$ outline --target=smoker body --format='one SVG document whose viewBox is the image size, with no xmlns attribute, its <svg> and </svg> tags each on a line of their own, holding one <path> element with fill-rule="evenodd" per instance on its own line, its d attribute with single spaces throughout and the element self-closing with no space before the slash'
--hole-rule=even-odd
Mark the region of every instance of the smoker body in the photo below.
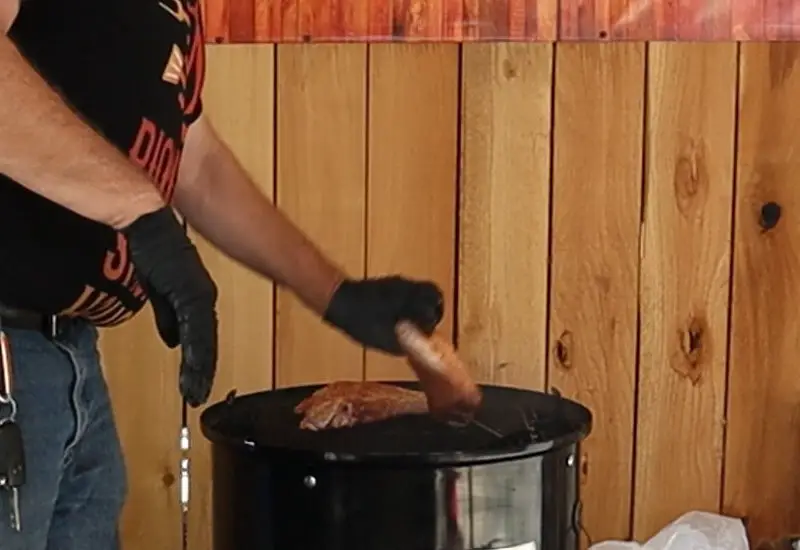
<svg viewBox="0 0 800 550">
<path fill-rule="evenodd" d="M 475 550 L 488 548 L 522 550 L 578 550 L 580 535 L 580 442 L 588 432 L 591 416 L 584 407 L 569 401 L 553 409 L 550 394 L 538 394 L 542 410 L 565 413 L 570 421 L 559 420 L 558 427 L 575 429 L 529 447 L 503 453 L 418 453 L 366 455 L 326 452 L 271 447 L 241 435 L 221 437 L 222 424 L 208 417 L 201 420 L 204 432 L 211 441 L 213 488 L 213 550 Z M 425 430 L 408 420 L 401 419 L 371 428 L 374 440 L 364 434 L 362 448 L 402 425 L 402 429 L 421 434 Z M 254 411 L 251 404 L 246 415 L 239 416 L 236 425 L 282 421 L 280 412 Z M 283 435 L 274 427 L 271 432 L 276 440 Z M 490 397 L 491 388 L 483 387 L 484 395 Z M 508 401 L 507 395 L 498 395 L 499 401 Z M 264 399 L 276 398 L 265 391 Z"/>
<path fill-rule="evenodd" d="M 213 447 L 213 550 L 290 550 L 313 549 L 338 550 L 474 550 L 486 548 L 511 548 L 553 550 L 577 550 L 579 537 L 578 443 L 542 455 L 508 461 L 452 468 L 428 468 L 356 467 L 341 464 L 301 463 L 270 459 L 248 451 L 217 446 Z"/>
</svg>

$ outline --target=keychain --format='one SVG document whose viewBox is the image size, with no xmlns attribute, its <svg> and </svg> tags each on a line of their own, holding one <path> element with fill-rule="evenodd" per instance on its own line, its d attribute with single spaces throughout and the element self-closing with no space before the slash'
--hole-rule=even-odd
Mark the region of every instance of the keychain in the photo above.
<svg viewBox="0 0 800 550">
<path fill-rule="evenodd" d="M 182 425 L 180 431 L 180 449 L 181 451 L 179 484 L 182 525 L 182 546 L 183 550 L 188 550 L 188 522 L 190 479 L 189 473 L 190 461 L 189 455 L 190 447 L 190 437 L 188 423 L 187 404 L 184 399 L 182 406 Z"/>
<path fill-rule="evenodd" d="M 21 432 L 16 420 L 18 406 L 13 395 L 13 368 L 10 345 L 0 323 L 0 407 L 9 407 L 11 412 L 0 420 L 0 488 L 6 492 L 9 500 L 11 528 L 18 532 L 21 532 L 21 520 L 19 496 L 20 488 L 25 484 L 25 461 L 24 450 Z"/>
</svg>

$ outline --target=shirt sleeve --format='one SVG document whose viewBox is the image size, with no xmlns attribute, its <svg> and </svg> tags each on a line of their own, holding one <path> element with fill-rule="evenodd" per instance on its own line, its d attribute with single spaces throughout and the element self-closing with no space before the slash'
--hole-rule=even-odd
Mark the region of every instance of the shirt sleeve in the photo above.
<svg viewBox="0 0 800 550">
<path fill-rule="evenodd" d="M 199 119 L 203 112 L 203 104 L 202 97 L 199 97 L 196 101 L 192 109 L 186 112 L 184 116 L 185 125 L 190 126 Z"/>
<path fill-rule="evenodd" d="M 205 35 L 203 27 L 202 14 L 195 23 L 198 27 L 198 31 L 195 36 L 196 45 L 192 46 L 197 48 L 187 75 L 188 87 L 187 94 L 190 99 L 184 114 L 185 125 L 189 126 L 195 122 L 201 116 L 204 107 L 202 98 L 202 94 L 204 87 L 206 67 L 206 54 Z M 202 13 L 200 8 L 197 13 Z"/>
</svg>

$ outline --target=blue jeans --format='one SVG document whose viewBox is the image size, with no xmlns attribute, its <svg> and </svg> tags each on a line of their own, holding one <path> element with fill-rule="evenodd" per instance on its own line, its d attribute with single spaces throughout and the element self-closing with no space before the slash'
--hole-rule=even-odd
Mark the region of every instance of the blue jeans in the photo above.
<svg viewBox="0 0 800 550">
<path fill-rule="evenodd" d="M 125 467 L 106 384 L 101 369 L 95 328 L 81 321 L 75 321 L 68 324 L 53 341 L 36 331 L 5 329 L 12 351 L 14 371 L 14 395 L 18 404 L 17 421 L 22 431 L 26 454 L 27 480 L 20 492 L 21 534 L 11 530 L 9 500 L 0 490 L 0 550 L 119 550 L 118 522 L 126 492 Z M 0 419 L 8 417 L 8 408 L 0 406 Z"/>
</svg>

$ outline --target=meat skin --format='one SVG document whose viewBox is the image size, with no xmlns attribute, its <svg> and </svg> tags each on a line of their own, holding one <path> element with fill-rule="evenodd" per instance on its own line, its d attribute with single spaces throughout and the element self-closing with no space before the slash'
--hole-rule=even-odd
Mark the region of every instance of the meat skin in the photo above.
<svg viewBox="0 0 800 550">
<path fill-rule="evenodd" d="M 294 409 L 297 414 L 303 415 L 300 425 L 301 429 L 316 431 L 327 429 L 348 427 L 382 420 L 403 415 L 428 413 L 427 399 L 423 392 L 372 381 L 336 381 L 318 390 L 298 404 Z"/>
<path fill-rule="evenodd" d="M 407 362 L 419 380 L 422 391 L 411 390 L 383 383 L 367 381 L 336 381 L 320 389 L 296 406 L 295 413 L 304 415 L 300 425 L 300 429 L 319 430 L 352 426 L 410 414 L 428 414 L 437 419 L 453 424 L 468 424 L 482 401 L 481 391 L 472 379 L 466 366 L 460 359 L 452 345 L 442 335 L 434 334 L 427 336 L 409 322 L 401 321 L 395 326 L 398 340 L 406 355 Z"/>
</svg>

